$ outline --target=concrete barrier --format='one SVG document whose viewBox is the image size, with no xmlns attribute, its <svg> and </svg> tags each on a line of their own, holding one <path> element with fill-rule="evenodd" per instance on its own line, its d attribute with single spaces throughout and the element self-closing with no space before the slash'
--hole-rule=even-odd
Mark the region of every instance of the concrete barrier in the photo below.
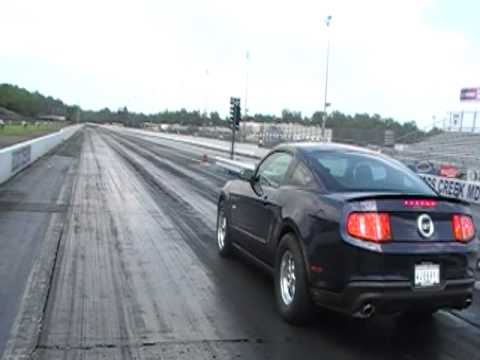
<svg viewBox="0 0 480 360">
<path fill-rule="evenodd" d="M 153 132 L 139 129 L 115 127 L 116 126 L 103 125 L 104 127 L 114 131 L 135 133 L 146 136 L 184 143 L 190 145 L 196 146 L 225 153 L 230 153 L 231 145 L 228 141 L 207 138 L 185 135 L 181 135 L 159 132 Z M 255 144 L 236 142 L 235 154 L 238 155 L 255 159 L 259 159 L 266 155 L 270 149 L 258 148 Z"/>
<path fill-rule="evenodd" d="M 79 129 L 84 125 L 74 125 L 62 129 L 59 131 L 45 136 L 22 142 L 6 148 L 0 149 L 0 185 L 44 155 L 58 145 L 69 138 Z"/>
<path fill-rule="evenodd" d="M 255 170 L 256 165 L 257 164 L 238 161 L 225 158 L 216 156 L 215 159 L 215 163 L 219 166 L 232 172 L 238 174 L 244 169 Z"/>
</svg>

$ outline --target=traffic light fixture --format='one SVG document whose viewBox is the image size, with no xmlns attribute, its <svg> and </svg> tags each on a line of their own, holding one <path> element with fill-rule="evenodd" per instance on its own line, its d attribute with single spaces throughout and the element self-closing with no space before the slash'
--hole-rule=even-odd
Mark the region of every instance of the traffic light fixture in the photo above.
<svg viewBox="0 0 480 360">
<path fill-rule="evenodd" d="M 237 106 L 236 104 L 235 115 L 235 120 L 234 122 L 236 130 L 238 130 L 240 129 L 241 113 L 240 102 L 238 102 Z"/>
<path fill-rule="evenodd" d="M 231 153 L 231 157 L 232 161 L 234 159 L 235 137 L 236 130 L 240 130 L 241 113 L 240 102 L 240 98 L 231 97 L 230 100 L 230 118 L 232 126 L 232 134 Z"/>
<path fill-rule="evenodd" d="M 230 99 L 230 119 L 232 123 L 232 128 L 235 128 L 235 130 L 239 130 L 240 127 L 241 115 L 240 98 L 236 98 L 232 97 Z"/>
</svg>

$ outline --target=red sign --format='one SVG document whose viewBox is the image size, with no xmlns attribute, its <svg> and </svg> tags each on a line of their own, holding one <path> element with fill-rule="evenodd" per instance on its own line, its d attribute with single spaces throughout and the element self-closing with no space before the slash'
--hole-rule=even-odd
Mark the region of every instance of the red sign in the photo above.
<svg viewBox="0 0 480 360">
<path fill-rule="evenodd" d="M 452 165 L 441 165 L 439 169 L 439 175 L 445 177 L 452 178 L 456 178 L 459 176 L 460 172 L 458 168 Z"/>
<path fill-rule="evenodd" d="M 460 99 L 462 101 L 480 101 L 480 88 L 463 88 L 462 90 L 461 88 Z"/>
</svg>

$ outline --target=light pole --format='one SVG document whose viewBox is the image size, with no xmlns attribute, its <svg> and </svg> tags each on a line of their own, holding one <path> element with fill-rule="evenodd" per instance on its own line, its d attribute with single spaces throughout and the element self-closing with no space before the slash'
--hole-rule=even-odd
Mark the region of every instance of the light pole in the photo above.
<svg viewBox="0 0 480 360">
<path fill-rule="evenodd" d="M 250 54 L 248 50 L 247 49 L 246 56 L 246 73 L 245 92 L 244 113 L 244 117 L 246 118 L 248 114 L 247 101 L 248 103 L 248 94 L 249 76 L 249 66 Z"/>
<path fill-rule="evenodd" d="M 208 117 L 209 97 L 209 72 L 208 68 L 206 68 L 205 73 L 205 89 L 204 108 L 204 113 L 206 117 Z"/>
<path fill-rule="evenodd" d="M 327 41 L 326 62 L 325 83 L 324 100 L 324 104 L 322 120 L 322 130 L 321 134 L 322 136 L 322 140 L 325 141 L 325 128 L 327 116 L 327 109 L 329 105 L 327 102 L 328 84 L 329 59 L 330 47 L 330 32 L 329 30 L 332 17 L 330 14 L 326 19 L 325 21 L 327 28 Z"/>
</svg>

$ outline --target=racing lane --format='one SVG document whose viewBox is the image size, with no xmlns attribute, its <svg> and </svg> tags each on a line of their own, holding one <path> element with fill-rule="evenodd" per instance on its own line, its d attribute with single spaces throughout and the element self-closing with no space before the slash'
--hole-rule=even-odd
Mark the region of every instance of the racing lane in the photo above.
<svg viewBox="0 0 480 360">
<path fill-rule="evenodd" d="M 4 184 L 0 185 L 0 357 L 3 352 L 11 330 L 34 264 L 45 245 L 46 239 L 53 238 L 54 242 L 58 242 L 58 235 L 54 226 L 59 219 L 64 219 L 71 190 L 81 144 L 83 140 L 82 134 L 79 133 L 47 155 L 30 166 Z"/>
<path fill-rule="evenodd" d="M 41 330 L 31 355 L 37 359 L 95 359 L 99 358 L 132 359 L 287 359 L 475 359 L 479 357 L 480 329 L 449 313 L 438 314 L 431 323 L 402 321 L 380 317 L 368 323 L 325 312 L 316 313 L 314 325 L 304 328 L 297 328 L 286 325 L 275 312 L 273 300 L 273 283 L 262 271 L 242 260 L 224 260 L 217 257 L 215 240 L 216 196 L 227 177 L 216 171 L 213 166 L 200 161 L 202 153 L 170 142 L 150 141 L 141 137 L 88 126 L 84 131 L 84 140 L 75 185 L 59 245 L 45 308 L 41 317 Z"/>
</svg>

